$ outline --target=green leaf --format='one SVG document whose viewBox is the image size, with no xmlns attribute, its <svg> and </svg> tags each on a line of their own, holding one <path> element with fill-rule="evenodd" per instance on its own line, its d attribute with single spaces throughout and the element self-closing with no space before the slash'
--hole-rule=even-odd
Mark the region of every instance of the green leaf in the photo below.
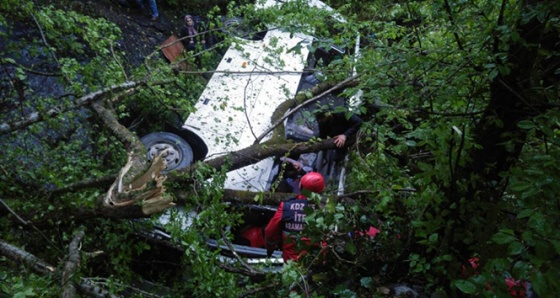
<svg viewBox="0 0 560 298">
<path fill-rule="evenodd" d="M 548 289 L 548 285 L 547 285 L 545 276 L 540 272 L 538 272 L 535 274 L 535 278 L 534 278 L 530 281 L 532 282 L 531 284 L 535 291 L 535 292 L 540 293 L 547 293 Z"/>
<path fill-rule="evenodd" d="M 356 253 L 357 249 L 353 242 L 349 241 L 347 243 L 346 241 L 345 250 L 348 252 L 353 255 Z"/>
<path fill-rule="evenodd" d="M 524 210 L 517 214 L 517 218 L 519 219 L 528 217 L 532 215 L 535 211 L 534 209 L 527 209 L 525 210 Z"/>
<path fill-rule="evenodd" d="M 555 247 L 549 242 L 545 240 L 538 240 L 536 245 L 535 246 L 535 255 L 540 258 L 545 260 L 549 260 L 554 258 L 555 256 Z"/>
<path fill-rule="evenodd" d="M 340 297 L 349 298 L 353 298 L 357 297 L 355 293 L 351 291 L 344 285 L 339 285 L 335 288 L 334 293 L 335 295 Z"/>
<path fill-rule="evenodd" d="M 473 294 L 476 292 L 476 288 L 475 284 L 467 280 L 455 280 L 453 284 L 462 292 L 466 294 Z"/>
<path fill-rule="evenodd" d="M 527 225 L 531 228 L 537 231 L 542 233 L 545 229 L 545 223 L 546 221 L 543 214 L 540 212 L 535 212 L 529 219 Z"/>
<path fill-rule="evenodd" d="M 528 120 L 522 120 L 517 124 L 519 128 L 529 130 L 529 129 L 533 129 L 535 126 L 535 125 L 532 121 Z"/>
<path fill-rule="evenodd" d="M 437 242 L 438 238 L 438 234 L 436 233 L 433 234 L 429 236 L 429 241 L 433 243 Z"/>
<path fill-rule="evenodd" d="M 10 58 L 3 58 L 0 60 L 4 63 L 7 63 L 16 64 L 16 61 L 14 59 Z"/>
<path fill-rule="evenodd" d="M 529 231 L 526 231 L 522 233 L 522 240 L 526 242 L 526 244 L 530 246 L 534 246 L 535 245 L 535 241 L 533 235 L 533 233 Z"/>
<path fill-rule="evenodd" d="M 360 282 L 361 286 L 366 288 L 371 289 L 373 285 L 373 279 L 370 277 L 364 277 L 360 279 Z"/>
<path fill-rule="evenodd" d="M 534 184 L 532 183 L 526 182 L 517 182 L 519 183 L 512 184 L 510 188 L 514 191 L 517 192 L 523 192 L 531 188 L 534 188 Z"/>
<path fill-rule="evenodd" d="M 550 241 L 556 252 L 556 254 L 560 255 L 560 241 L 558 240 L 550 240 Z"/>
<path fill-rule="evenodd" d="M 3 293 L 8 294 L 10 293 L 10 289 L 7 284 L 3 283 L 1 284 L 0 285 L 0 289 Z"/>
<path fill-rule="evenodd" d="M 492 69 L 489 74 L 489 79 L 491 80 L 495 78 L 498 74 L 498 70 L 496 69 Z"/>
<path fill-rule="evenodd" d="M 513 242 L 512 241 L 508 247 L 508 251 L 507 249 L 509 255 L 516 255 L 521 254 L 521 253 L 524 249 L 524 247 L 520 242 L 516 241 Z"/>
<path fill-rule="evenodd" d="M 513 231 L 509 229 L 502 229 L 492 237 L 492 239 L 495 243 L 500 244 L 507 244 L 512 242 L 516 240 L 516 238 L 513 234 Z"/>
<path fill-rule="evenodd" d="M 522 276 L 526 274 L 530 271 L 530 267 L 527 263 L 522 261 L 518 261 L 517 263 L 516 261 L 513 267 L 513 276 Z"/>
<path fill-rule="evenodd" d="M 313 280 L 316 281 L 321 282 L 327 280 L 328 276 L 326 273 L 317 273 L 312 275 Z"/>
<path fill-rule="evenodd" d="M 263 197 L 262 194 L 258 193 L 259 194 L 256 194 L 253 200 L 258 203 L 261 204 L 262 204 Z"/>
</svg>

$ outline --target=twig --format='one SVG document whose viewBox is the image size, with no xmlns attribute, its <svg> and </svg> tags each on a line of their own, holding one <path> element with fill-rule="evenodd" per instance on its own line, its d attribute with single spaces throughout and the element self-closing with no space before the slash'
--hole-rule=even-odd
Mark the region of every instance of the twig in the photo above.
<svg viewBox="0 0 560 298">
<path fill-rule="evenodd" d="M 456 26 L 451 7 L 448 0 L 445 0 L 444 2 L 444 6 L 447 13 L 450 21 L 453 26 Z M 457 32 L 454 30 L 453 34 L 459 49 L 462 51 L 464 51 L 463 45 Z"/>
<path fill-rule="evenodd" d="M 54 52 L 50 50 L 51 47 L 47 41 L 42 29 L 42 28 L 39 23 L 34 14 L 31 14 L 31 16 L 36 24 L 38 28 L 42 38 L 42 40 L 52 57 L 56 62 L 58 67 L 59 69 L 60 67 L 60 63 Z M 67 82 L 67 83 L 71 84 L 71 80 L 70 79 L 67 75 L 63 74 Z"/>
<path fill-rule="evenodd" d="M 228 247 L 234 256 L 240 263 L 243 267 L 247 269 L 251 274 L 254 274 L 259 273 L 255 269 L 242 259 L 233 247 L 233 246 L 229 240 L 227 238 L 222 230 L 221 232 L 222 238 L 225 243 Z"/>
<path fill-rule="evenodd" d="M 25 226 L 29 226 L 43 237 L 47 243 L 49 243 L 52 247 L 60 252 L 60 249 L 40 230 L 34 225 L 30 222 L 25 221 L 25 220 L 18 216 L 18 214 L 13 211 L 1 198 L 0 200 L 0 204 L 1 204 L 11 213 Z"/>
<path fill-rule="evenodd" d="M 123 66 L 119 60 L 118 60 L 114 51 L 113 42 L 114 41 L 110 40 L 110 50 L 113 57 L 116 63 L 118 64 L 122 71 L 125 77 L 125 80 L 128 81 L 129 81 L 128 75 L 127 74 Z"/>
<path fill-rule="evenodd" d="M 1 198 L 0 200 L 0 204 L 1 204 L 24 225 L 27 226 L 29 223 L 21 218 L 18 214 L 11 209 Z"/>
</svg>

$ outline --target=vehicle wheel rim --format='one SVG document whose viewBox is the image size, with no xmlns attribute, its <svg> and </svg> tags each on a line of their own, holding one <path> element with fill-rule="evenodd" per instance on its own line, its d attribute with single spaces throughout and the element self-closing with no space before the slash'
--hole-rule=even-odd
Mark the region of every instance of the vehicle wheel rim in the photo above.
<svg viewBox="0 0 560 298">
<path fill-rule="evenodd" d="M 151 160 L 163 152 L 164 152 L 162 156 L 166 162 L 166 170 L 170 171 L 176 168 L 179 164 L 182 158 L 181 152 L 175 147 L 169 144 L 164 143 L 160 143 L 154 145 L 149 148 L 148 152 L 148 156 L 149 160 Z"/>
</svg>

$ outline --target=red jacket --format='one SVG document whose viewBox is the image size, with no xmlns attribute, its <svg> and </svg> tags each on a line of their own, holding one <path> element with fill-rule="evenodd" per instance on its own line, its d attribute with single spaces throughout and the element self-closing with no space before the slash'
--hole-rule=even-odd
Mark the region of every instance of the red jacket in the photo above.
<svg viewBox="0 0 560 298">
<path fill-rule="evenodd" d="M 281 202 L 274 216 L 273 216 L 265 229 L 265 234 L 266 246 L 268 250 L 275 249 L 281 242 L 282 254 L 284 261 L 292 260 L 296 261 L 306 251 L 300 250 L 301 251 L 296 250 L 296 243 L 297 237 L 304 241 L 309 242 L 309 239 L 299 235 L 305 226 L 305 214 L 304 210 L 308 205 L 308 201 L 306 197 L 300 194 L 284 202 Z"/>
</svg>

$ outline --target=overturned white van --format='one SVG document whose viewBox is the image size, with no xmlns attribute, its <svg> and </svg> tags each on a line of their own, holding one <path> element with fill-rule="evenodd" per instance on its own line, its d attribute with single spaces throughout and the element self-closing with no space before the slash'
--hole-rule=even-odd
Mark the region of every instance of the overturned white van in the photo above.
<svg viewBox="0 0 560 298">
<path fill-rule="evenodd" d="M 272 126 L 272 117 L 278 106 L 288 100 L 293 99 L 297 92 L 313 87 L 318 81 L 314 73 L 306 70 L 322 59 L 324 64 L 334 56 L 359 53 L 358 49 L 347 49 L 331 46 L 327 48 L 312 46 L 315 40 L 312 35 L 292 33 L 275 26 L 259 36 L 259 40 L 240 40 L 229 47 L 196 104 L 196 111 L 187 118 L 180 131 L 151 133 L 142 138 L 150 158 L 163 150 L 167 150 L 168 171 L 188 166 L 195 160 L 206 160 L 250 146 Z M 272 265 L 269 270 L 278 270 L 283 263 L 281 251 L 274 251 L 270 258 L 264 245 L 262 231 L 276 211 L 276 206 L 267 206 L 239 204 L 228 204 L 228 210 L 243 215 L 242 225 L 228 227 L 234 238 L 228 244 L 222 239 L 207 239 L 207 246 L 211 249 L 218 249 L 225 262 L 236 261 L 234 255 L 243 257 L 247 262 Z M 268 191 L 278 175 L 281 157 L 266 159 L 240 169 L 228 172 L 224 188 L 257 192 Z M 307 162 L 314 170 L 333 177 L 334 188 L 340 193 L 344 183 L 344 162 L 329 162 L 329 154 L 318 153 L 307 154 Z M 292 114 L 285 122 L 286 138 L 302 141 L 310 139 L 318 133 L 317 123 L 312 119 L 307 119 L 302 112 Z M 139 234 L 151 241 L 168 241 L 172 238 L 165 227 L 173 219 L 169 210 L 158 219 L 158 228 L 148 231 L 142 230 Z M 197 215 L 196 211 L 186 212 L 181 205 L 176 209 L 181 215 L 181 224 L 188 225 Z M 345 99 L 329 95 L 324 101 L 338 105 L 345 104 Z M 310 0 L 309 4 L 329 11 L 333 11 L 321 2 Z M 266 0 L 262 8 L 280 4 L 286 1 Z M 315 106 L 310 106 L 307 111 L 312 110 Z M 269 139 L 272 135 L 268 135 L 263 140 Z"/>
<path fill-rule="evenodd" d="M 273 113 L 280 104 L 295 97 L 296 93 L 303 88 L 308 88 L 317 82 L 313 76 L 304 72 L 308 64 L 310 53 L 314 40 L 312 35 L 289 32 L 280 27 L 270 27 L 260 40 L 240 39 L 229 47 L 196 104 L 196 111 L 189 116 L 182 127 L 184 131 L 180 136 L 169 132 L 150 133 L 142 138 L 143 143 L 147 146 L 149 159 L 166 149 L 167 171 L 189 166 L 196 159 L 207 160 L 227 153 L 245 148 L 253 144 L 257 138 L 271 127 Z M 273 158 L 268 158 L 254 164 L 229 172 L 224 188 L 229 189 L 251 191 L 264 191 L 269 189 L 275 175 Z M 287 1 L 268 0 L 259 2 L 258 9 L 281 5 Z M 320 1 L 310 0 L 307 4 L 329 11 L 333 10 Z M 301 130 L 309 133 L 299 140 L 310 139 L 314 133 L 312 125 L 307 122 L 308 129 Z M 321 50 L 327 53 L 333 51 L 341 53 L 346 50 L 336 47 Z M 271 137 L 270 133 L 263 141 Z"/>
</svg>

